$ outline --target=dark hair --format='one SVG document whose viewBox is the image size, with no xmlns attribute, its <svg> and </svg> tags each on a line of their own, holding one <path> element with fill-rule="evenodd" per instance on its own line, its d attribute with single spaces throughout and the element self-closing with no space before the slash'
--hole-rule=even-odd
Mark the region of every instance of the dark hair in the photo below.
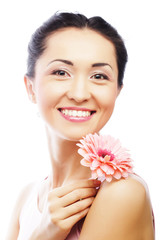
<svg viewBox="0 0 160 240">
<path fill-rule="evenodd" d="M 55 31 L 61 28 L 74 27 L 82 29 L 86 27 L 97 32 L 101 34 L 113 43 L 115 47 L 118 69 L 118 85 L 119 87 L 123 85 L 123 80 L 124 72 L 126 64 L 128 58 L 126 49 L 123 40 L 115 28 L 114 28 L 102 18 L 98 16 L 88 18 L 81 14 L 77 13 L 62 12 L 55 14 L 51 17 L 38 28 L 32 36 L 31 40 L 28 46 L 28 60 L 27 77 L 33 78 L 35 74 L 35 66 L 36 62 L 45 50 L 47 37 Z"/>
</svg>

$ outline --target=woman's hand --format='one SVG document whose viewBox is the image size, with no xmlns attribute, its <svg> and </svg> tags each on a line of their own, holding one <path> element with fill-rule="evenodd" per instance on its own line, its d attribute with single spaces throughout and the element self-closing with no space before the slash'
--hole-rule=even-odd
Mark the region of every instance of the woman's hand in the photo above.
<svg viewBox="0 0 160 240">
<path fill-rule="evenodd" d="M 86 216 L 97 192 L 97 187 L 99 187 L 101 182 L 97 180 L 79 180 L 72 184 L 56 188 L 50 191 L 47 197 L 45 205 L 43 212 L 42 219 L 41 223 L 35 231 L 30 239 L 42 240 L 64 240 L 67 236 L 74 225 L 81 219 Z"/>
</svg>

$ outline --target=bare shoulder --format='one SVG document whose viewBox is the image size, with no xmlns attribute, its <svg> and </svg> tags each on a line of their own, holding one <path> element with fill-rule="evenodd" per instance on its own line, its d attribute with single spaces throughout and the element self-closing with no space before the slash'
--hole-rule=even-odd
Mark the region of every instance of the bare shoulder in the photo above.
<svg viewBox="0 0 160 240">
<path fill-rule="evenodd" d="M 8 232 L 6 238 L 6 240 L 17 240 L 18 235 L 19 231 L 19 219 L 21 211 L 22 208 L 30 193 L 35 185 L 35 183 L 31 183 L 27 185 L 21 190 L 21 191 L 18 197 L 14 208 L 12 213 L 10 223 L 8 228 Z"/>
<path fill-rule="evenodd" d="M 148 191 L 147 187 L 143 180 L 137 176 L 131 176 L 127 179 L 122 179 L 118 181 L 113 181 L 110 183 L 104 182 L 101 187 L 92 205 L 84 223 L 81 234 L 80 239 L 101 239 L 101 240 L 105 239 L 116 240 L 114 239 L 139 240 L 154 240 L 153 233 L 152 210 Z M 92 226 L 92 230 L 90 230 L 90 226 Z M 93 229 L 97 229 L 94 232 Z"/>
<path fill-rule="evenodd" d="M 105 198 L 109 201 L 110 199 L 113 203 L 114 200 L 116 204 L 117 201 L 123 206 L 125 203 L 125 207 L 133 205 L 135 207 L 139 207 L 144 206 L 144 201 L 145 203 L 148 199 L 149 201 L 149 195 L 147 186 L 143 180 L 137 176 L 130 176 L 130 177 L 126 179 L 122 179 L 118 181 L 116 181 L 116 180 L 110 183 L 105 182 L 103 183 L 99 192 L 97 196 L 97 201 L 98 199 L 100 200 L 104 198 Z"/>
</svg>

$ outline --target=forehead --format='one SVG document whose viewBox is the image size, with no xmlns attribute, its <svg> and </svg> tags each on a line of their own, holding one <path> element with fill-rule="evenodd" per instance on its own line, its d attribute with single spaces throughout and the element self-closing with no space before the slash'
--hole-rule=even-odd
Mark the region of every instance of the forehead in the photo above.
<svg viewBox="0 0 160 240">
<path fill-rule="evenodd" d="M 99 33 L 93 30 L 86 28 L 81 29 L 72 27 L 68 27 L 68 28 L 59 29 L 58 31 L 54 32 L 47 37 L 46 42 L 46 48 L 43 54 L 40 58 L 48 58 L 46 59 L 51 60 L 55 57 L 56 58 L 62 58 L 74 61 L 82 60 L 83 61 L 90 61 L 94 62 L 101 61 L 99 62 L 106 61 L 111 64 L 117 65 L 116 60 L 115 48 L 112 42 L 105 37 Z"/>
</svg>

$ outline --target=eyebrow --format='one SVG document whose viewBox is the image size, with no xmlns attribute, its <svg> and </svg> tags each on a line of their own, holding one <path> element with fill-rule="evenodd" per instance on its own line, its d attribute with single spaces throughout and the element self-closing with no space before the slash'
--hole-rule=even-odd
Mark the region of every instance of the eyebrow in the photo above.
<svg viewBox="0 0 160 240">
<path fill-rule="evenodd" d="M 108 66 L 112 69 L 111 65 L 107 63 L 96 63 L 91 65 L 93 66 L 91 67 L 99 67 L 104 66 Z"/>
<path fill-rule="evenodd" d="M 49 62 L 48 66 L 49 65 L 54 62 L 59 61 L 64 63 L 68 65 L 74 66 L 74 65 L 71 61 L 63 59 L 54 59 L 56 60 L 51 60 L 53 61 Z M 99 62 L 101 63 L 95 63 L 90 66 L 95 67 L 97 67 L 108 66 L 112 69 L 111 65 L 107 63 L 103 63 Z"/>
<path fill-rule="evenodd" d="M 49 63 L 47 66 L 48 66 L 52 63 L 58 61 L 65 63 L 65 64 L 73 66 L 74 65 L 71 61 L 62 59 L 57 59 L 53 60 L 50 62 Z"/>
</svg>

